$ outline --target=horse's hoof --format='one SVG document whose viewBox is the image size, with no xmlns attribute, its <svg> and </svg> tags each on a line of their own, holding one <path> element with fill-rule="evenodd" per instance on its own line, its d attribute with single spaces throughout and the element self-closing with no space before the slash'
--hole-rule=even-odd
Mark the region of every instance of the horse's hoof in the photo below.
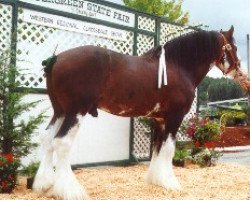
<svg viewBox="0 0 250 200">
<path fill-rule="evenodd" d="M 46 195 L 48 197 L 52 197 L 59 200 L 90 200 L 88 196 L 85 192 L 84 189 L 79 190 L 77 191 L 75 190 L 74 192 L 70 191 L 68 192 L 64 191 L 63 193 L 61 190 L 60 194 L 57 190 L 56 192 L 53 188 L 47 192 Z"/>
<path fill-rule="evenodd" d="M 52 180 L 48 181 L 43 180 L 38 178 L 35 178 L 32 188 L 33 191 L 40 193 L 45 193 L 52 188 L 53 184 L 53 181 Z"/>
<path fill-rule="evenodd" d="M 181 186 L 177 179 L 174 177 L 173 179 L 169 179 L 169 180 L 164 182 L 162 185 L 162 187 L 164 187 L 166 189 L 177 190 L 181 190 Z"/>
<path fill-rule="evenodd" d="M 181 190 L 181 186 L 179 182 L 176 177 L 172 175 L 167 176 L 163 177 L 165 176 L 161 176 L 155 177 L 151 175 L 153 174 L 148 174 L 146 177 L 146 182 L 149 184 L 157 185 L 162 187 L 166 189 L 177 190 Z"/>
<path fill-rule="evenodd" d="M 49 190 L 47 195 L 53 196 L 55 199 L 66 200 L 89 200 L 89 198 L 83 187 L 79 184 L 75 178 L 76 177 L 71 177 L 71 179 L 67 179 L 63 180 L 62 179 L 55 181 L 54 186 Z"/>
</svg>

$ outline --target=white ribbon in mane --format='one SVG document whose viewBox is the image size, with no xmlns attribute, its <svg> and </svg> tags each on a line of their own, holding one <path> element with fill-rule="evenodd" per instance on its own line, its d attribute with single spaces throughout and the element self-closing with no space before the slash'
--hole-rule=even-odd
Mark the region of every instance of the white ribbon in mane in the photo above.
<svg viewBox="0 0 250 200">
<path fill-rule="evenodd" d="M 165 52 L 164 46 L 162 46 L 161 54 L 159 60 L 158 75 L 158 88 L 161 88 L 163 83 L 164 86 L 165 85 L 167 85 L 167 74 L 166 67 Z"/>
</svg>

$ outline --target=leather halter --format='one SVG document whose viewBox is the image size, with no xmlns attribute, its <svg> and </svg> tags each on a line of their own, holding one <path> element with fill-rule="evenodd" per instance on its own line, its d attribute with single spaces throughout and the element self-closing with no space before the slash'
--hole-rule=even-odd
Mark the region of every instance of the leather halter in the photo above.
<svg viewBox="0 0 250 200">
<path fill-rule="evenodd" d="M 236 70 L 236 72 L 239 68 L 240 61 L 236 58 L 235 57 L 232 51 L 232 47 L 228 42 L 225 37 L 222 33 L 220 33 L 223 39 L 222 53 L 222 57 L 219 60 L 218 65 L 219 65 L 218 67 L 220 68 L 224 75 L 226 75 L 230 72 L 234 70 Z M 229 56 L 228 55 L 230 56 L 232 61 L 235 66 L 232 67 L 230 62 L 230 64 L 229 69 L 226 69 L 224 65 L 224 64 L 221 63 L 221 59 L 224 59 Z M 228 52 L 228 54 L 225 53 Z"/>
</svg>

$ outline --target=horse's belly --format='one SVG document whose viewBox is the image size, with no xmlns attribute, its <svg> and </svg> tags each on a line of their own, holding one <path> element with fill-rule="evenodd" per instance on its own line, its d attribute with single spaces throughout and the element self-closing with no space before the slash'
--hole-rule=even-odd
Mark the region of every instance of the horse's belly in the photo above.
<svg viewBox="0 0 250 200">
<path fill-rule="evenodd" d="M 106 105 L 104 104 L 100 104 L 98 108 L 104 111 L 114 115 L 126 117 L 151 117 L 159 115 L 162 112 L 161 105 L 160 103 L 155 103 L 151 105 L 146 105 L 142 103 L 138 104 L 120 104 L 116 103 L 110 104 L 107 103 Z"/>
</svg>

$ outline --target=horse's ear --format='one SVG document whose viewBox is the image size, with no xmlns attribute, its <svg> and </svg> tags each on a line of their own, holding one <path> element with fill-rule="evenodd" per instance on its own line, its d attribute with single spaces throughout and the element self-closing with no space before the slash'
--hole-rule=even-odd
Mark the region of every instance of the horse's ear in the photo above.
<svg viewBox="0 0 250 200">
<path fill-rule="evenodd" d="M 229 31 L 228 31 L 231 37 L 232 35 L 233 37 L 234 30 L 234 26 L 232 25 Z"/>
</svg>

